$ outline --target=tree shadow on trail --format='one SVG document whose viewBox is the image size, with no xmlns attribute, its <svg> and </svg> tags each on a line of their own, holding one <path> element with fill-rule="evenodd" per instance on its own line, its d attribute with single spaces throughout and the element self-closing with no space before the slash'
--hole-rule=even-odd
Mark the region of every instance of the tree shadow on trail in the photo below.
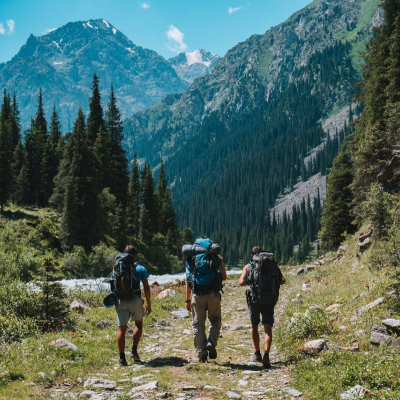
<svg viewBox="0 0 400 400">
<path fill-rule="evenodd" d="M 185 359 L 180 357 L 171 356 L 169 357 L 158 357 L 152 360 L 146 361 L 148 362 L 142 363 L 147 367 L 161 367 L 166 366 L 181 367 L 187 364 L 188 364 L 188 360 Z"/>
</svg>

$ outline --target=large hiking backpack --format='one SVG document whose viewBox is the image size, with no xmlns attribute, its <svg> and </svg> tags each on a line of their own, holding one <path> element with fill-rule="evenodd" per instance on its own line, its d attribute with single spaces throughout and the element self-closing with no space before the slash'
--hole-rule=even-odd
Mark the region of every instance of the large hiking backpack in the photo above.
<svg viewBox="0 0 400 400">
<path fill-rule="evenodd" d="M 278 302 L 280 284 L 282 279 L 282 274 L 272 253 L 266 252 L 261 252 L 254 255 L 253 259 L 250 263 L 247 277 L 247 281 L 250 286 L 250 288 L 247 293 L 249 301 L 254 304 L 269 305 L 274 305 Z"/>
<path fill-rule="evenodd" d="M 187 261 L 186 276 L 188 284 L 195 294 L 208 294 L 211 292 L 218 292 L 222 290 L 222 275 L 220 269 L 220 261 L 216 254 L 220 253 L 220 248 L 209 239 L 197 239 L 193 245 L 184 245 L 182 249 L 183 254 L 187 256 Z M 188 249 L 190 248 L 194 249 L 191 251 Z"/>
<path fill-rule="evenodd" d="M 118 299 L 123 300 L 127 300 L 131 299 L 136 295 L 140 294 L 140 281 L 138 281 L 135 275 L 135 270 L 137 263 L 134 262 L 134 256 L 129 253 L 121 253 L 116 256 L 113 268 L 111 284 L 111 291 L 116 295 Z"/>
</svg>

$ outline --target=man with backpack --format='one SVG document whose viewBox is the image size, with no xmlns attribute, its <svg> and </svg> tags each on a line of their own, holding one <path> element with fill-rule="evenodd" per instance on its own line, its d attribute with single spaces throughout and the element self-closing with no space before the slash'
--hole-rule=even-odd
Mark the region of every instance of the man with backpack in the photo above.
<svg viewBox="0 0 400 400">
<path fill-rule="evenodd" d="M 286 281 L 280 270 L 272 253 L 263 251 L 259 246 L 254 246 L 251 251 L 251 261 L 243 269 L 239 281 L 239 286 L 251 286 L 246 291 L 246 295 L 251 324 L 251 333 L 255 349 L 254 360 L 262 363 L 265 368 L 271 368 L 269 356 L 272 340 L 272 329 L 274 321 L 274 307 L 278 300 L 280 285 L 285 284 Z M 262 317 L 261 321 L 264 326 L 265 337 L 264 338 L 264 354 L 262 358 L 260 348 L 260 338 L 258 328 L 260 321 L 260 313 Z"/>
<path fill-rule="evenodd" d="M 149 275 L 146 268 L 135 262 L 138 253 L 135 247 L 129 245 L 125 248 L 124 252 L 117 255 L 115 261 L 112 274 L 111 289 L 117 298 L 116 310 L 118 319 L 118 327 L 117 342 L 120 355 L 119 364 L 125 366 L 127 365 L 125 354 L 125 337 L 129 320 L 130 318 L 135 322 L 135 326 L 133 334 L 133 345 L 130 354 L 134 361 L 141 361 L 137 349 L 142 334 L 143 328 L 143 316 L 151 313 L 151 299 L 150 288 L 148 282 Z M 145 311 L 143 307 L 144 301 L 141 297 L 140 282 L 143 283 L 144 292 L 147 304 Z"/>
<path fill-rule="evenodd" d="M 192 313 L 193 322 L 192 323 L 194 338 L 194 345 L 200 362 L 206 362 L 208 358 L 213 359 L 217 359 L 217 352 L 216 348 L 221 328 L 221 299 L 222 281 L 226 280 L 226 271 L 222 257 L 218 254 L 220 250 L 219 246 L 213 243 L 209 238 L 202 237 L 197 239 L 193 246 L 187 245 L 183 247 L 183 253 L 187 257 L 186 278 L 186 309 Z M 208 339 L 207 337 L 205 326 L 207 317 L 210 323 Z M 185 247 L 190 249 L 185 253 Z"/>
</svg>

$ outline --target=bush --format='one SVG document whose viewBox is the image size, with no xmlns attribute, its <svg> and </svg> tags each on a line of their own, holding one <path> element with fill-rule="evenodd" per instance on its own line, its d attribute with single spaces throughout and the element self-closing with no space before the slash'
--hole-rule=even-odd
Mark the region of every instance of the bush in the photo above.
<svg viewBox="0 0 400 400">
<path fill-rule="evenodd" d="M 74 246 L 73 251 L 65 253 L 61 263 L 61 270 L 68 275 L 76 277 L 86 277 L 90 274 L 88 273 L 89 269 L 89 265 L 88 258 L 84 249 L 82 246 Z"/>
<path fill-rule="evenodd" d="M 291 337 L 291 339 L 309 339 L 318 338 L 322 335 L 331 331 L 331 327 L 328 318 L 326 314 L 321 308 L 315 307 L 311 307 L 303 313 L 298 312 L 293 314 L 293 316 L 287 324 L 286 329 L 287 335 Z"/>
<path fill-rule="evenodd" d="M 106 276 L 111 273 L 114 262 L 115 257 L 118 252 L 115 248 L 109 247 L 103 243 L 101 243 L 93 248 L 88 260 L 89 268 L 88 274 L 92 276 L 99 277 Z"/>
<path fill-rule="evenodd" d="M 4 278 L 0 289 L 0 338 L 2 342 L 8 343 L 22 339 L 38 331 L 36 318 L 38 313 L 38 294 L 33 287 L 29 287 L 24 283 L 15 279 Z"/>
</svg>

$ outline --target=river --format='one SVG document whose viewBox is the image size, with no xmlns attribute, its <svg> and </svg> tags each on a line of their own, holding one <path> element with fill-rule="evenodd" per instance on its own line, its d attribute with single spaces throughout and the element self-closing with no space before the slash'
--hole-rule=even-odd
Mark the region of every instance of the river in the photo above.
<svg viewBox="0 0 400 400">
<path fill-rule="evenodd" d="M 91 290 L 99 291 L 110 288 L 110 284 L 107 282 L 105 282 L 106 278 L 99 278 L 95 279 L 71 279 L 61 280 L 60 282 L 66 289 L 70 289 L 74 288 L 79 287 L 85 288 Z M 185 273 L 181 273 L 177 274 L 153 275 L 151 274 L 148 279 L 150 285 L 156 282 L 161 286 L 164 284 L 185 279 Z M 227 273 L 229 275 L 234 274 L 238 274 L 242 271 L 238 270 L 228 270 Z"/>
</svg>

